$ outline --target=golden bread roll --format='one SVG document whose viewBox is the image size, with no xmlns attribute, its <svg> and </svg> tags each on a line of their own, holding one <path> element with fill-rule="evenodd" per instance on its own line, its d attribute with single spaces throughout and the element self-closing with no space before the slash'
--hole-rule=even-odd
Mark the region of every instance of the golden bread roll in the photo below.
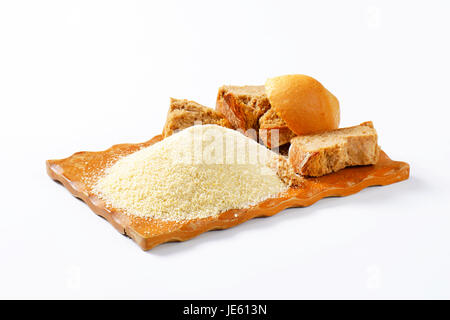
<svg viewBox="0 0 450 320">
<path fill-rule="evenodd" d="M 268 79 L 265 85 L 265 90 L 271 105 L 277 113 L 286 123 L 289 128 L 297 135 L 301 135 L 337 129 L 340 121 L 340 112 L 339 103 L 336 97 L 332 94 L 319 82 L 313 78 L 305 75 L 286 75 Z"/>
</svg>

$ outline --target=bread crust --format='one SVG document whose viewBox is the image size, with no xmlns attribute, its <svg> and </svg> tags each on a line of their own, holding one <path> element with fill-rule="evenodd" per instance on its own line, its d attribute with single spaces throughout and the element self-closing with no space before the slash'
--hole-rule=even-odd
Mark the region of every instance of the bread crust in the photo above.
<svg viewBox="0 0 450 320">
<path fill-rule="evenodd" d="M 357 126 L 339 129 L 323 134 L 300 136 L 291 139 L 291 145 L 289 151 L 289 160 L 296 173 L 306 176 L 319 177 L 337 171 L 349 166 L 364 165 L 369 165 L 377 163 L 379 157 L 380 149 L 377 143 L 377 133 L 373 126 L 372 122 L 366 122 Z M 317 148 L 312 148 L 305 145 L 306 140 L 314 142 L 316 139 L 319 143 Z M 320 142 L 327 143 L 322 147 Z M 362 126 L 366 129 L 361 131 Z"/>
</svg>

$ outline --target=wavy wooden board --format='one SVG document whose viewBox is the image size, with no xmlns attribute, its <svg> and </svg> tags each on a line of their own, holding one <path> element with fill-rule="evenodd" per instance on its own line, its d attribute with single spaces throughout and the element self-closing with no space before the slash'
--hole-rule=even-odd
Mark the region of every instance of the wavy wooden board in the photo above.
<svg viewBox="0 0 450 320">
<path fill-rule="evenodd" d="M 124 144 L 116 145 L 104 151 L 96 152 L 78 152 L 65 159 L 55 160 L 48 160 L 46 164 L 48 173 L 51 178 L 60 182 L 75 196 L 83 200 L 97 214 L 103 217 L 108 221 L 120 232 L 130 237 L 144 250 L 148 250 L 164 242 L 188 240 L 204 232 L 215 229 L 223 229 L 232 227 L 255 217 L 264 216 L 271 216 L 286 208 L 308 206 L 325 197 L 334 196 L 346 196 L 356 193 L 369 186 L 390 184 L 404 180 L 409 177 L 409 165 L 404 162 L 392 161 L 382 150 L 378 164 L 371 166 L 364 166 L 347 168 L 335 173 L 318 178 L 308 178 L 303 188 L 290 188 L 284 197 L 265 200 L 256 206 L 247 209 L 231 210 L 222 213 L 217 216 L 180 222 L 141 218 L 128 215 L 121 211 L 109 206 L 92 192 L 92 187 L 98 176 L 102 174 L 103 170 L 117 161 L 120 157 L 130 154 L 159 141 L 163 138 L 159 135 L 146 142 L 138 144 Z"/>
</svg>

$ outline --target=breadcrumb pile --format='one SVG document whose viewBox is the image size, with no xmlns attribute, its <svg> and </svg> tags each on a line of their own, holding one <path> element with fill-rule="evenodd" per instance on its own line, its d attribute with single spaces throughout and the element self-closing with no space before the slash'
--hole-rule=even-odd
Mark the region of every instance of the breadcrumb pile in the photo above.
<svg viewBox="0 0 450 320">
<path fill-rule="evenodd" d="M 215 125 L 196 125 L 181 131 L 155 144 L 120 159 L 113 165 L 107 169 L 94 185 L 93 191 L 109 205 L 132 215 L 149 218 L 178 221 L 210 217 L 231 209 L 240 209 L 247 208 L 269 198 L 274 197 L 287 190 L 288 186 L 279 177 L 274 169 L 269 167 L 269 162 L 278 155 L 236 131 Z"/>
</svg>

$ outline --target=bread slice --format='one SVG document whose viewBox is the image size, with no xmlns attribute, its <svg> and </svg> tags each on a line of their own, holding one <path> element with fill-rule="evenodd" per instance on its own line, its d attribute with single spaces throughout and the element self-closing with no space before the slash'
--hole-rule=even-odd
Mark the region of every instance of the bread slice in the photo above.
<svg viewBox="0 0 450 320">
<path fill-rule="evenodd" d="M 334 172 L 349 166 L 364 165 L 368 165 L 377 163 L 380 149 L 377 143 L 377 133 L 373 126 L 372 122 L 366 122 L 357 126 L 338 129 L 317 134 L 298 136 L 291 140 L 291 146 L 289 150 L 289 160 L 295 171 L 301 175 L 317 177 Z"/>
<path fill-rule="evenodd" d="M 295 133 L 290 130 L 286 123 L 283 119 L 279 117 L 274 108 L 270 108 L 259 120 L 259 137 L 262 142 L 270 149 L 279 147 L 284 145 L 290 142 L 291 138 L 296 137 Z"/>
<path fill-rule="evenodd" d="M 175 131 L 184 129 L 195 124 L 214 124 L 229 128 L 231 128 L 231 125 L 227 119 L 221 114 L 215 110 L 202 105 L 195 102 L 184 99 L 177 99 L 171 98 L 170 102 L 170 106 L 167 117 L 166 122 L 164 126 L 162 135 L 165 138 L 175 133 Z"/>
<path fill-rule="evenodd" d="M 260 140 L 269 148 L 274 148 L 288 143 L 291 138 L 295 136 L 285 123 L 272 108 L 265 92 L 264 86 L 222 86 L 219 90 L 216 105 L 216 110 L 223 114 L 230 122 L 234 129 L 239 129 L 244 131 L 244 133 L 250 130 L 255 130 L 256 134 L 260 134 Z M 272 133 L 276 132 L 271 130 L 277 130 L 278 136 L 278 143 L 276 137 L 272 138 Z M 249 137 L 253 134 L 247 134 Z"/>
</svg>

